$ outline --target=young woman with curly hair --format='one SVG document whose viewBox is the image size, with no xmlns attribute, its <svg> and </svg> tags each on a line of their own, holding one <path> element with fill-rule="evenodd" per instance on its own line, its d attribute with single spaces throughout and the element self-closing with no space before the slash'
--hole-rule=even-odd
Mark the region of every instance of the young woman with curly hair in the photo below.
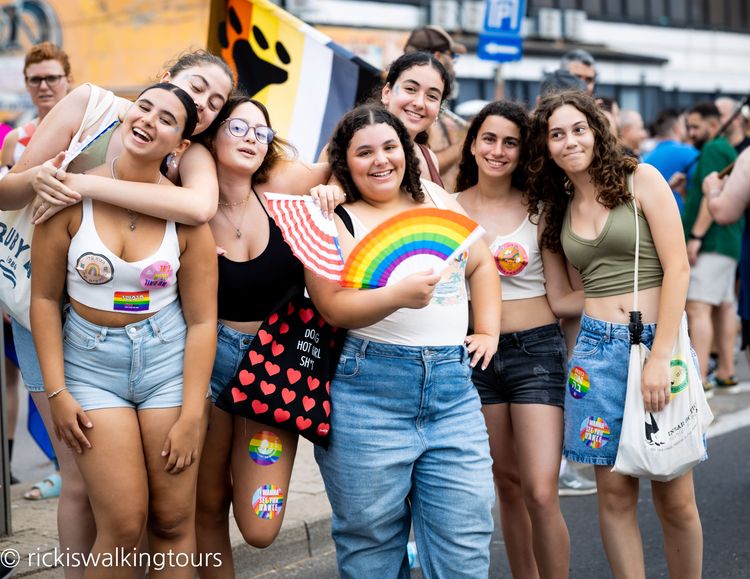
<svg viewBox="0 0 750 579">
<path fill-rule="evenodd" d="M 612 472 L 619 442 L 626 391 L 629 349 L 629 312 L 632 308 L 635 243 L 634 210 L 640 223 L 639 303 L 644 322 L 643 341 L 652 352 L 643 369 L 642 390 L 646 411 L 661 411 L 670 400 L 670 358 L 685 305 L 689 270 L 679 214 L 668 185 L 654 168 L 624 155 L 608 128 L 606 119 L 590 97 L 578 92 L 565 92 L 542 98 L 531 122 L 530 207 L 535 211 L 539 202 L 544 202 L 548 219 L 541 246 L 563 253 L 580 275 L 584 289 L 584 313 L 569 369 L 568 389 L 566 393 L 564 451 L 566 459 L 595 465 L 599 504 L 600 532 L 614 577 L 645 577 L 643 551 L 636 515 L 640 480 Z M 702 531 L 694 494 L 692 471 L 669 482 L 651 481 L 653 501 L 663 529 L 666 558 L 671 577 L 699 578 L 702 564 Z"/>
<path fill-rule="evenodd" d="M 473 380 L 479 392 L 490 439 L 494 476 L 498 491 L 501 521 L 507 554 L 514 577 L 567 577 L 569 561 L 569 534 L 560 510 L 557 486 L 563 435 L 563 406 L 566 378 L 566 348 L 557 317 L 581 315 L 582 293 L 571 291 L 563 258 L 548 249 L 540 250 L 539 236 L 544 230 L 544 224 L 530 218 L 526 194 L 526 157 L 529 123 L 525 108 L 515 103 L 499 101 L 486 105 L 472 121 L 464 144 L 457 182 L 460 190 L 457 199 L 467 213 L 484 227 L 503 287 L 501 333 L 497 352 L 488 368 L 474 367 Z M 543 438 L 530 435 L 540 424 L 546 424 Z"/>
</svg>

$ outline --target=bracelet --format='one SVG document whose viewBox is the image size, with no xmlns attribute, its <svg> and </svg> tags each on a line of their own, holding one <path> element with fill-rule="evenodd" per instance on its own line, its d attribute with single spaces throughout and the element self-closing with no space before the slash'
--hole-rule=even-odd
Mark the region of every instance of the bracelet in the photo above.
<svg viewBox="0 0 750 579">
<path fill-rule="evenodd" d="M 702 235 L 700 236 L 695 234 L 691 232 L 689 235 L 689 239 L 692 240 L 704 241 L 703 240 L 705 236 L 706 235 Z"/>
<path fill-rule="evenodd" d="M 64 386 L 54 391 L 50 394 L 47 396 L 48 400 L 49 400 L 55 397 L 65 390 L 69 389 L 68 388 L 67 386 Z"/>
</svg>

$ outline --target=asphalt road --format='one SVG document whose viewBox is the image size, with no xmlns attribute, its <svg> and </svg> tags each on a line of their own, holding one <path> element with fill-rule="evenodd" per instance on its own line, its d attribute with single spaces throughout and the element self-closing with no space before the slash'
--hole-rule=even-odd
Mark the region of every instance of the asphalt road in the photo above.
<svg viewBox="0 0 750 579">
<path fill-rule="evenodd" d="M 709 461 L 699 466 L 695 472 L 696 491 L 704 530 L 704 579 L 746 579 L 750 577 L 750 481 L 750 426 L 714 438 L 709 441 Z M 585 497 L 565 497 L 561 499 L 563 513 L 571 535 L 571 578 L 611 578 L 599 535 L 597 516 L 597 501 L 594 495 Z M 649 579 L 669 578 L 662 548 L 661 530 L 651 502 L 649 482 L 645 481 L 641 485 L 641 496 L 639 504 L 639 520 L 645 548 L 646 574 Z M 332 551 L 318 557 L 258 576 L 258 579 L 329 579 L 337 577 L 334 552 Z M 491 547 L 491 578 L 505 578 L 510 576 L 498 521 Z M 421 579 L 422 575 L 418 570 L 413 570 L 412 579 Z"/>
</svg>

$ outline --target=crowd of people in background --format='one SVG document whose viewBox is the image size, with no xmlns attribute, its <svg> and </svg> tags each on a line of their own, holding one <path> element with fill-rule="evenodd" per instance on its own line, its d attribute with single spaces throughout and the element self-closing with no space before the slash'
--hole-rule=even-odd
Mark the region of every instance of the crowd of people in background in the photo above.
<svg viewBox="0 0 750 579">
<path fill-rule="evenodd" d="M 742 349 L 750 347 L 750 239 L 742 219 L 750 200 L 750 159 L 747 117 L 734 100 L 723 98 L 646 118 L 596 91 L 597 62 L 586 50 L 572 50 L 542 79 L 536 103 L 489 102 L 466 119 L 445 112 L 456 82 L 453 61 L 467 50 L 437 26 L 415 29 L 372 100 L 342 117 L 318 163 L 301 163 L 262 103 L 234 91 L 234 73 L 223 60 L 202 50 L 182 55 L 132 103 L 90 83 L 74 88 L 66 54 L 49 43 L 32 48 L 23 73 L 38 116 L 6 134 L 1 156 L 10 171 L 0 182 L 0 208 L 35 208 L 29 328 L 12 318 L 5 323 L 11 459 L 20 372 L 52 439 L 60 471 L 30 488 L 27 499 L 60 495 L 58 521 L 61 546 L 75 552 L 107 553 L 117 547 L 152 552 L 220 553 L 222 565 L 195 564 L 201 577 L 234 577 L 228 521 L 230 508 L 247 544 L 266 548 L 278 534 L 284 515 L 268 520 L 240 506 L 261 482 L 288 490 L 298 435 L 277 430 L 285 455 L 272 472 L 247 460 L 247 435 L 266 427 L 212 405 L 237 371 L 263 321 L 290 289 L 306 288 L 325 321 L 349 330 L 332 384 L 331 446 L 314 451 L 333 510 L 332 530 L 341 577 L 409 577 L 406 543 L 413 527 L 425 577 L 487 577 L 495 495 L 513 577 L 568 577 L 571 538 L 560 510 L 559 495 L 599 493 L 599 528 L 614 577 L 644 576 L 643 550 L 637 524 L 638 480 L 612 472 L 624 408 L 632 275 L 633 213 L 641 225 L 640 302 L 651 356 L 644 369 L 644 404 L 657 412 L 669 402 L 669 353 L 685 308 L 705 391 L 736 392 L 735 346 L 741 327 Z M 307 272 L 285 243 L 262 193 L 271 191 L 312 196 L 337 227 L 343 257 L 378 224 L 410 208 L 431 207 L 464 213 L 484 227 L 485 237 L 451 262 L 443 275 L 424 271 L 372 291 L 345 288 Z M 689 472 L 671 482 L 651 484 L 671 576 L 701 577 L 703 535 Z M 610 434 L 606 445 L 587 439 L 585 422 L 606 415 Z M 133 569 L 92 567 L 85 577 L 130 577 Z M 139 300 L 135 306 L 112 300 L 112 290 Z M 144 274 L 152 282 L 151 300 L 141 295 Z M 83 576 L 83 568 L 69 568 L 65 577 Z M 167 277 L 152 277 L 156 262 Z M 79 151 L 72 161 L 60 152 Z"/>
</svg>

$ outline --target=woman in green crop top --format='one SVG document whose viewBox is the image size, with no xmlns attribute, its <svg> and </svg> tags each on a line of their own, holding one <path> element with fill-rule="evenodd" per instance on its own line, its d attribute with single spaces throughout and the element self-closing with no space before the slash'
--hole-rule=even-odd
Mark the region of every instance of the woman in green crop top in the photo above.
<svg viewBox="0 0 750 579">
<path fill-rule="evenodd" d="M 645 410 L 655 412 L 663 409 L 670 399 L 670 358 L 685 305 L 689 268 L 679 214 L 669 187 L 654 168 L 624 156 L 594 100 L 584 93 L 573 91 L 550 95 L 540 102 L 532 120 L 529 194 L 532 211 L 543 201 L 548 219 L 541 244 L 554 251 L 562 251 L 582 277 L 585 301 L 580 330 L 569 366 L 568 389 L 566 394 L 564 452 L 567 459 L 595 465 L 601 536 L 614 577 L 645 577 L 643 551 L 636 515 L 639 480 L 611 472 L 617 452 L 626 390 L 629 347 L 628 321 L 633 299 L 634 224 L 632 211 L 637 206 L 641 227 L 639 302 L 645 328 L 642 340 L 652 351 L 643 371 L 642 388 Z M 698 578 L 701 574 L 703 545 L 700 519 L 695 502 L 692 471 L 669 482 L 651 481 L 653 500 L 663 528 L 667 562 L 671 577 Z"/>
</svg>

